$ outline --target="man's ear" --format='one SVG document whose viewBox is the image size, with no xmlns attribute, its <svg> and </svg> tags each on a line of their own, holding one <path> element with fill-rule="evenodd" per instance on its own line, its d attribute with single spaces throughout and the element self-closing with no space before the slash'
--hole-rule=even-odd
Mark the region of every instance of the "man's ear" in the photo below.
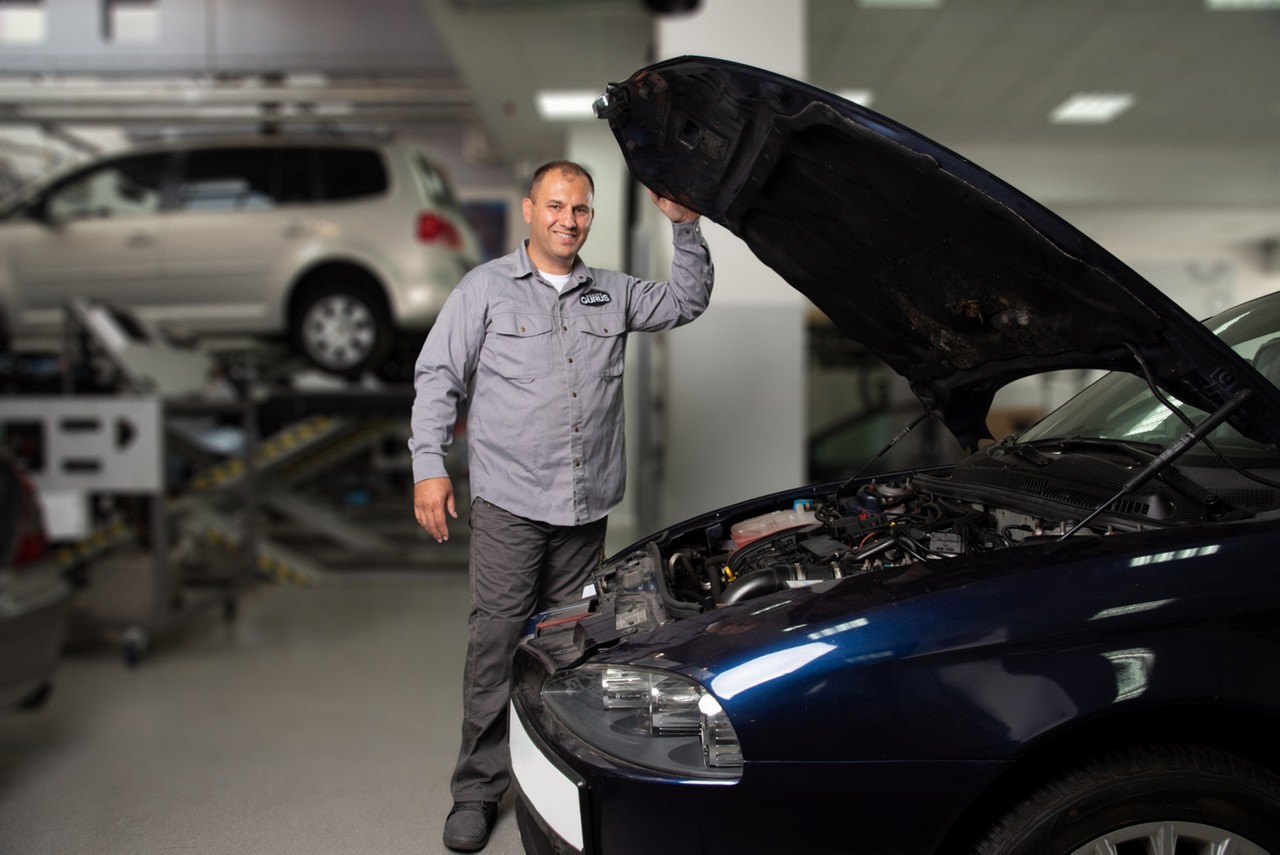
<svg viewBox="0 0 1280 855">
<path fill-rule="evenodd" d="M 533 208 L 533 202 L 531 198 L 525 197 L 522 201 L 522 211 L 525 224 L 532 224 Z"/>
</svg>

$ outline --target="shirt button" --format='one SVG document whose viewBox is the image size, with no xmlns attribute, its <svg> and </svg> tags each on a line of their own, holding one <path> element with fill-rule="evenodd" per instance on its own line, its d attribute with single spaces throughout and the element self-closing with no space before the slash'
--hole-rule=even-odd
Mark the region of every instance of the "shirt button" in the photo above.
<svg viewBox="0 0 1280 855">
<path fill-rule="evenodd" d="M 525 332 L 525 328 L 524 326 L 520 326 L 518 331 L 522 333 Z"/>
<path fill-rule="evenodd" d="M 561 327 L 562 331 L 567 331 L 567 327 L 566 325 L 562 325 Z"/>
<path fill-rule="evenodd" d="M 572 357 L 569 357 L 568 360 L 569 363 L 572 363 L 573 361 Z"/>
<path fill-rule="evenodd" d="M 572 391 L 574 392 L 571 392 L 571 397 L 575 398 L 578 396 L 577 395 L 576 391 Z"/>
<path fill-rule="evenodd" d="M 573 431 L 574 433 L 578 433 L 580 429 L 579 426 L 574 425 L 576 426 L 573 426 Z"/>
<path fill-rule="evenodd" d="M 581 461 L 579 460 L 575 460 L 574 463 L 575 468 L 580 468 L 581 466 Z"/>
</svg>

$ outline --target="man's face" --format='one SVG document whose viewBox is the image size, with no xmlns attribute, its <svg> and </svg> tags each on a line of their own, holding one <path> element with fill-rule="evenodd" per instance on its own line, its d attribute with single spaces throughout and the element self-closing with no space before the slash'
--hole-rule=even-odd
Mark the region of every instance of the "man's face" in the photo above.
<svg viewBox="0 0 1280 855">
<path fill-rule="evenodd" d="M 586 241 L 593 217 L 593 198 L 588 181 L 584 177 L 554 170 L 545 175 L 531 190 L 531 196 L 523 199 L 523 215 L 530 228 L 529 254 L 537 268 L 549 273 L 568 273 L 577 254 Z"/>
</svg>

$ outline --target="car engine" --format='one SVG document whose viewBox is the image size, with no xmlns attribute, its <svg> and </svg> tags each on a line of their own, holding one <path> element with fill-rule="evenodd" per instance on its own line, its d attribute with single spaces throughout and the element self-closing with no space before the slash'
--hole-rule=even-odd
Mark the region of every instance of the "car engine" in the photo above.
<svg viewBox="0 0 1280 855">
<path fill-rule="evenodd" d="M 552 670 L 578 661 L 592 650 L 628 636 L 706 611 L 784 590 L 826 582 L 895 567 L 1057 539 L 1069 530 L 1070 521 L 1046 519 L 922 489 L 926 475 L 897 480 L 871 481 L 850 494 L 816 489 L 790 506 L 737 519 L 716 517 L 667 539 L 653 538 L 602 564 L 595 575 L 595 596 L 536 617 L 528 630 L 535 639 L 530 647 Z M 1095 535 L 1110 528 L 1081 530 Z"/>
<path fill-rule="evenodd" d="M 921 489 L 914 479 L 869 483 L 849 496 L 821 497 L 737 523 L 730 528 L 731 539 L 718 543 L 677 545 L 670 551 L 662 572 L 672 596 L 680 603 L 710 606 L 729 604 L 789 588 L 922 561 L 946 559 L 1059 537 L 1069 529 L 1067 524 L 944 497 Z"/>
</svg>

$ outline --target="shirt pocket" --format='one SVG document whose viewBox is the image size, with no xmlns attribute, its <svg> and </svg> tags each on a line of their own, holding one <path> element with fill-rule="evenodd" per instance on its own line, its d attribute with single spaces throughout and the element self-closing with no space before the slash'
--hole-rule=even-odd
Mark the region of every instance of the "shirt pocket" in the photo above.
<svg viewBox="0 0 1280 855">
<path fill-rule="evenodd" d="M 503 377 L 515 380 L 546 377 L 551 371 L 551 338 L 552 322 L 550 316 L 528 313 L 512 312 L 497 315 L 492 318 L 486 342 L 486 349 L 491 357 L 494 370 Z"/>
<path fill-rule="evenodd" d="M 580 334 L 578 338 L 589 371 L 604 377 L 617 377 L 623 373 L 626 335 L 625 316 L 622 312 L 606 313 L 594 312 L 576 317 L 574 325 Z"/>
</svg>

